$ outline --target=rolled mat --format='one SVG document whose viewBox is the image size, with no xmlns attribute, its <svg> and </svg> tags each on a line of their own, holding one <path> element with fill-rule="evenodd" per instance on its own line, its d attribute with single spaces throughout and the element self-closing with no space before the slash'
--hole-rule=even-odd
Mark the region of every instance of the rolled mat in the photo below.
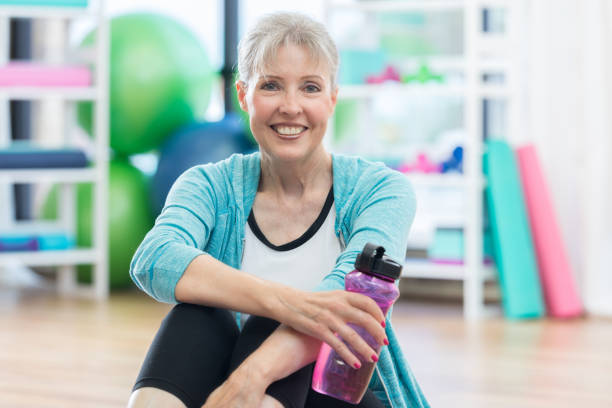
<svg viewBox="0 0 612 408">
<path fill-rule="evenodd" d="M 0 86 L 5 87 L 21 86 L 28 87 L 87 87 L 91 85 L 92 81 L 92 75 L 90 70 L 84 66 L 62 66 L 44 65 L 27 62 L 12 62 L 0 68 Z"/>
<path fill-rule="evenodd" d="M 543 315 L 544 307 L 531 236 L 522 193 L 521 185 L 513 151 L 506 142 L 498 140 L 487 141 L 484 157 L 483 168 L 487 178 L 486 196 L 492 234 L 494 251 L 502 297 L 502 302 L 505 316 L 509 318 L 535 318 Z"/>
<path fill-rule="evenodd" d="M 516 152 L 529 218 L 537 259 L 539 274 L 547 310 L 550 316 L 563 318 L 581 315 L 583 311 L 583 307 L 577 292 L 571 268 L 556 218 L 551 198 L 535 149 L 534 145 L 527 145 L 519 148 Z"/>
</svg>

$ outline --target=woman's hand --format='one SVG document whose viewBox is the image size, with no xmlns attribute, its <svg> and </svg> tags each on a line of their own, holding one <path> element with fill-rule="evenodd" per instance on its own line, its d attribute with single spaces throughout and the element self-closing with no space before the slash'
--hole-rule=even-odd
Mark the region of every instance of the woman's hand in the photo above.
<svg viewBox="0 0 612 408">
<path fill-rule="evenodd" d="M 266 389 L 269 384 L 262 377 L 258 372 L 247 365 L 242 364 L 231 374 L 227 380 L 212 393 L 210 394 L 202 408 L 260 408 L 264 399 Z"/>
<path fill-rule="evenodd" d="M 274 309 L 275 319 L 291 327 L 300 332 L 327 343 L 338 353 L 347 364 L 357 368 L 361 366 L 361 361 L 366 361 L 370 362 L 377 361 L 376 351 L 355 331 L 346 323 L 351 323 L 365 328 L 380 345 L 388 344 L 384 329 L 384 316 L 378 305 L 370 298 L 364 295 L 340 290 L 323 292 L 305 292 L 295 289 L 284 287 L 282 291 L 276 291 L 278 303 Z M 342 337 L 351 348 L 362 356 L 360 360 L 336 334 Z"/>
</svg>

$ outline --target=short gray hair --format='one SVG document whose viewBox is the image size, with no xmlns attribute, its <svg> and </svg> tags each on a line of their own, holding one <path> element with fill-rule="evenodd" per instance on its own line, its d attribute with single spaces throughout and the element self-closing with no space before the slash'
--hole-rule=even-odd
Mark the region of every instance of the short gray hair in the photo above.
<svg viewBox="0 0 612 408">
<path fill-rule="evenodd" d="M 278 12 L 263 16 L 247 33 L 241 40 L 238 46 L 238 78 L 246 84 L 257 74 L 262 73 L 268 62 L 274 58 L 278 49 L 287 45 L 304 46 L 309 52 L 316 62 L 325 61 L 330 71 L 330 81 L 333 89 L 336 85 L 336 80 L 339 62 L 337 47 L 323 24 L 304 14 L 293 12 Z"/>
</svg>

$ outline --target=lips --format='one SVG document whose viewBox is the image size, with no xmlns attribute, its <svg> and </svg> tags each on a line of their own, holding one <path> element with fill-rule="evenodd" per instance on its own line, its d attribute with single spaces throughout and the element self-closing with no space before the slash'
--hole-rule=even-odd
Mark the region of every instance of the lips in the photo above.
<svg viewBox="0 0 612 408">
<path fill-rule="evenodd" d="M 307 128 L 307 127 L 301 125 L 287 124 L 279 124 L 277 125 L 272 125 L 271 128 L 281 137 L 287 139 L 294 139 L 299 137 Z"/>
</svg>

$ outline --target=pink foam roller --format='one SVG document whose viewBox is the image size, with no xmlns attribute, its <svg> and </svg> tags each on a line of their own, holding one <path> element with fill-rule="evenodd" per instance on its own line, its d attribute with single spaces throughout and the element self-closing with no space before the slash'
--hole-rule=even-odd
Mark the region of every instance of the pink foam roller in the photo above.
<svg viewBox="0 0 612 408">
<path fill-rule="evenodd" d="M 3 67 L 0 67 L 0 86 L 12 87 L 16 86 L 31 87 L 85 87 L 91 85 L 91 72 L 87 67 L 75 66 L 49 66 L 32 63 L 12 62 Z"/>
<path fill-rule="evenodd" d="M 549 316 L 565 318 L 582 314 L 583 308 L 576 289 L 571 268 L 558 226 L 549 192 L 533 145 L 528 145 L 517 149 L 517 155 L 530 224 L 536 251 L 540 279 Z"/>
</svg>

